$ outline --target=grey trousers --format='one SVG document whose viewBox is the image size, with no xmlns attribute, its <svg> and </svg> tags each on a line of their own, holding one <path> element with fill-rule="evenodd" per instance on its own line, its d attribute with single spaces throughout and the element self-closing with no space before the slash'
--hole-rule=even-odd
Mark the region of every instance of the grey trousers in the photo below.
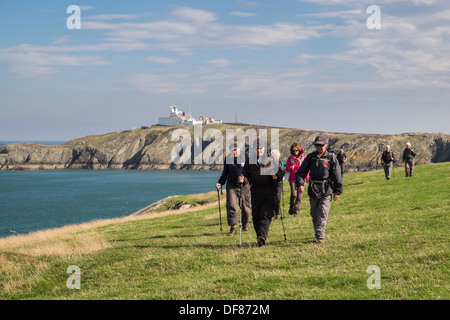
<svg viewBox="0 0 450 320">
<path fill-rule="evenodd" d="M 327 222 L 329 210 L 330 210 L 331 204 L 332 195 L 330 195 L 320 199 L 310 197 L 310 207 L 311 205 L 310 213 L 312 220 L 315 232 L 315 236 L 317 240 L 325 238 L 325 230 Z"/>
<path fill-rule="evenodd" d="M 383 165 L 385 173 L 386 179 L 390 179 L 391 175 L 392 167 L 393 167 L 393 163 L 391 162 L 387 164 L 385 162 Z"/>
<path fill-rule="evenodd" d="M 242 224 L 243 226 L 247 225 L 250 219 L 251 203 L 250 184 L 243 185 L 241 190 L 242 192 L 242 197 L 240 194 L 240 186 L 229 186 L 227 183 L 226 190 L 226 195 L 227 221 L 229 226 L 233 226 L 239 223 L 239 214 L 240 206 L 242 209 Z"/>
<path fill-rule="evenodd" d="M 406 177 L 411 176 L 413 176 L 414 166 L 414 161 L 405 161 L 405 169 Z"/>
</svg>

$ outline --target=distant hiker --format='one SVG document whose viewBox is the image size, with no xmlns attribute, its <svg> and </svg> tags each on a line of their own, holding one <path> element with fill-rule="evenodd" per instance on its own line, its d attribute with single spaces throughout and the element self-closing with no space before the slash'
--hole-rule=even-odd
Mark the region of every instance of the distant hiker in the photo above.
<svg viewBox="0 0 450 320">
<path fill-rule="evenodd" d="M 265 245 L 273 215 L 276 208 L 277 200 L 277 190 L 278 182 L 282 181 L 285 173 L 276 157 L 269 158 L 266 153 L 265 143 L 258 138 L 256 142 L 257 158 L 256 164 L 251 163 L 247 157 L 245 164 L 241 181 L 248 179 L 251 185 L 251 196 L 252 218 L 253 223 L 257 238 L 257 245 L 261 246 Z"/>
<path fill-rule="evenodd" d="M 290 199 L 290 203 L 289 214 L 294 215 L 294 217 L 297 217 L 300 210 L 301 205 L 303 196 L 303 188 L 297 188 L 295 181 L 295 175 L 298 169 L 304 160 L 305 159 L 304 150 L 299 144 L 293 143 L 290 148 L 291 156 L 288 157 L 286 165 L 286 169 L 290 174 L 288 179 L 290 187 L 291 192 Z M 309 181 L 309 172 L 305 180 L 305 181 Z"/>
<path fill-rule="evenodd" d="M 283 187 L 284 175 L 282 180 L 278 182 L 277 187 L 277 201 L 275 213 L 275 219 L 280 219 L 281 217 L 281 203 L 282 191 Z M 281 159 L 281 155 L 279 151 L 280 150 L 272 150 L 271 153 L 275 158 L 279 159 L 280 163 L 282 169 L 285 170 L 285 167 L 283 162 Z"/>
<path fill-rule="evenodd" d="M 334 192 L 334 201 L 338 200 L 343 191 L 342 178 L 339 163 L 335 155 L 328 152 L 326 148 L 328 144 L 328 138 L 323 135 L 317 135 L 313 143 L 317 150 L 308 154 L 295 175 L 297 186 L 303 189 L 307 174 L 310 173 L 310 180 L 308 188 L 308 194 L 310 198 L 310 204 L 311 208 L 310 213 L 315 231 L 316 243 L 322 243 L 325 239 L 325 230 L 332 199 L 332 195 Z"/>
<path fill-rule="evenodd" d="M 406 177 L 411 177 L 413 176 L 414 166 L 414 158 L 416 155 L 415 148 L 411 147 L 411 143 L 409 142 L 408 142 L 405 149 L 404 150 L 402 160 L 404 161 L 405 165 L 405 169 Z"/>
<path fill-rule="evenodd" d="M 340 150 L 336 157 L 338 161 L 341 168 L 341 176 L 343 176 L 344 170 L 344 165 L 347 159 L 347 158 L 346 154 L 345 154 L 343 149 L 340 149 Z"/>
<path fill-rule="evenodd" d="M 222 174 L 215 186 L 218 191 L 226 182 L 226 199 L 227 221 L 231 231 L 227 234 L 231 236 L 236 234 L 236 225 L 239 221 L 240 217 L 237 216 L 241 207 L 242 210 L 242 221 L 241 221 L 244 231 L 248 231 L 248 224 L 250 217 L 250 186 L 247 179 L 243 179 L 242 182 L 239 182 L 239 176 L 241 176 L 245 162 L 239 163 L 238 158 L 241 150 L 237 147 L 233 149 L 233 163 L 225 163 Z"/>
<path fill-rule="evenodd" d="M 381 159 L 381 163 L 383 167 L 385 172 L 385 176 L 387 180 L 390 180 L 391 176 L 391 172 L 393 167 L 393 164 L 395 161 L 393 152 L 390 150 L 390 146 L 388 145 L 387 145 L 385 150 L 382 154 Z"/>
</svg>

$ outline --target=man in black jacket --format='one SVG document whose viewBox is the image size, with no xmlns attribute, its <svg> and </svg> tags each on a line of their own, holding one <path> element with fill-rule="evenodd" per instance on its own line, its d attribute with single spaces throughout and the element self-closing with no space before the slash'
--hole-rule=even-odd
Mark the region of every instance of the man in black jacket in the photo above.
<svg viewBox="0 0 450 320">
<path fill-rule="evenodd" d="M 314 140 L 314 144 L 316 151 L 309 153 L 295 174 L 297 187 L 304 189 L 304 181 L 309 171 L 310 177 L 308 189 L 308 193 L 310 200 L 310 214 L 312 218 L 317 243 L 322 243 L 325 239 L 325 230 L 332 199 L 332 195 L 334 192 L 334 201 L 338 200 L 343 191 L 342 179 L 340 167 L 337 159 L 334 154 L 330 154 L 327 150 L 328 140 L 326 136 L 322 135 L 318 135 Z"/>
<path fill-rule="evenodd" d="M 391 171 L 393 166 L 394 161 L 395 161 L 393 152 L 390 150 L 390 146 L 388 145 L 387 144 L 386 149 L 382 154 L 381 159 L 381 163 L 383 167 L 385 172 L 385 176 L 387 180 L 390 180 L 391 175 Z"/>
<path fill-rule="evenodd" d="M 338 161 L 341 168 L 341 176 L 343 176 L 344 170 L 344 163 L 345 163 L 347 159 L 347 155 L 345 154 L 343 149 L 340 149 L 340 150 L 336 157 Z"/>
<path fill-rule="evenodd" d="M 414 166 L 414 158 L 416 155 L 415 148 L 411 147 L 411 143 L 408 142 L 405 149 L 404 150 L 402 160 L 404 161 L 405 165 L 405 169 L 406 177 L 411 177 L 413 176 Z"/>
<path fill-rule="evenodd" d="M 227 221 L 231 231 L 227 234 L 231 236 L 236 234 L 236 226 L 239 221 L 238 212 L 241 207 L 242 226 L 244 231 L 248 231 L 248 224 L 250 217 L 250 186 L 247 179 L 243 179 L 242 182 L 239 182 L 239 176 L 241 176 L 244 165 L 245 162 L 238 162 L 239 158 L 240 148 L 235 147 L 233 151 L 233 163 L 228 163 L 224 164 L 224 168 L 216 186 L 217 191 L 222 185 L 226 184 L 226 199 Z"/>
<path fill-rule="evenodd" d="M 277 206 L 277 188 L 278 182 L 282 181 L 285 173 L 280 164 L 280 160 L 273 156 L 269 158 L 266 154 L 266 144 L 258 138 L 257 143 L 257 159 L 256 163 L 250 163 L 249 159 L 246 160 L 241 180 L 248 179 L 251 186 L 251 197 L 252 219 L 257 238 L 257 245 L 261 246 L 265 245 L 269 230 L 270 224 Z"/>
</svg>

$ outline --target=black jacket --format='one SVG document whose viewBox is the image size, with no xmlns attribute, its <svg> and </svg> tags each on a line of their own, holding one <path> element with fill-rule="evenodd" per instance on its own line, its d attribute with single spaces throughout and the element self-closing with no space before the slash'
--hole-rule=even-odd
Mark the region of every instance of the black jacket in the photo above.
<svg viewBox="0 0 450 320">
<path fill-rule="evenodd" d="M 344 163 L 344 159 L 347 159 L 347 157 L 345 153 L 341 154 L 340 151 L 336 156 L 337 159 L 340 165 L 342 165 Z"/>
<path fill-rule="evenodd" d="M 381 159 L 382 163 L 388 164 L 392 161 L 395 161 L 394 156 L 392 151 L 384 151 L 382 154 Z"/>
<path fill-rule="evenodd" d="M 319 198 L 330 195 L 334 193 L 338 195 L 342 194 L 343 188 L 340 166 L 335 155 L 326 151 L 319 159 L 317 150 L 309 154 L 308 154 L 296 173 L 296 182 L 297 186 L 303 186 L 305 182 L 304 180 L 309 172 L 310 174 L 310 181 L 308 189 L 308 194 L 310 197 Z M 324 181 L 323 184 L 314 181 Z"/>
<path fill-rule="evenodd" d="M 217 182 L 224 186 L 226 183 L 231 186 L 237 186 L 238 184 L 238 178 L 242 173 L 244 167 L 244 163 L 238 163 L 238 158 L 234 158 L 234 163 L 232 164 L 224 164 L 224 168 L 222 174 Z M 248 183 L 248 182 L 245 178 L 244 180 L 244 184 Z"/>
<path fill-rule="evenodd" d="M 416 155 L 415 151 L 411 148 L 405 148 L 404 152 L 403 153 L 403 161 L 412 161 Z"/>
<path fill-rule="evenodd" d="M 265 166 L 257 163 L 255 164 L 250 164 L 247 158 L 242 174 L 248 180 L 251 186 L 251 194 L 260 194 L 275 195 L 277 192 L 277 188 L 278 182 L 282 181 L 285 174 L 285 172 L 281 164 L 279 160 L 278 169 L 275 174 L 277 175 L 277 179 L 273 179 L 271 174 L 265 174 L 261 171 L 264 167 L 268 167 L 271 163 L 269 163 Z"/>
</svg>

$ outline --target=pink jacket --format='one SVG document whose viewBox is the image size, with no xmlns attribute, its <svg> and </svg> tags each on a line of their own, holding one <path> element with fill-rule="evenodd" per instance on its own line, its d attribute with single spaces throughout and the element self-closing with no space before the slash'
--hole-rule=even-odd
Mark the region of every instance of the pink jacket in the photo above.
<svg viewBox="0 0 450 320">
<path fill-rule="evenodd" d="M 293 156 L 288 157 L 286 167 L 286 171 L 290 172 L 289 178 L 288 181 L 291 182 L 295 182 L 295 175 L 300 166 L 305 158 L 305 155 L 302 153 L 301 155 L 297 157 Z M 309 172 L 305 180 L 305 181 L 309 181 Z M 293 167 L 295 168 L 291 169 L 291 165 L 295 166 Z"/>
</svg>

